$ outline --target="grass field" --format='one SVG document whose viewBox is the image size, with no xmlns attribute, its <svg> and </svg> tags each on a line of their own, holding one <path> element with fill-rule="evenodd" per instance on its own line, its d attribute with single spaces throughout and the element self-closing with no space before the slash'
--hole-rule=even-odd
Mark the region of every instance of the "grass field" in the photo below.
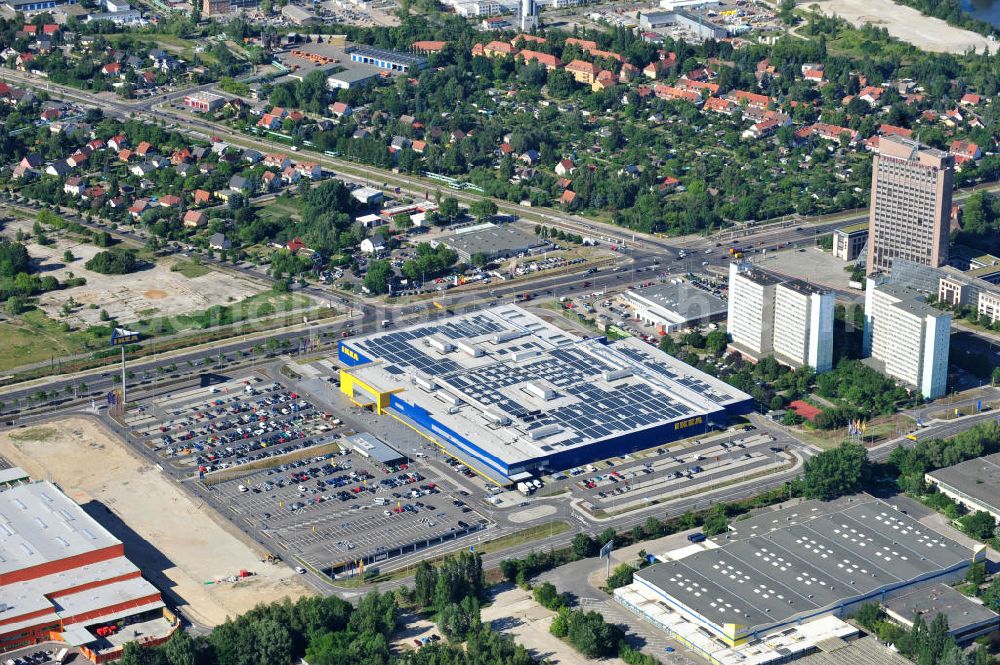
<svg viewBox="0 0 1000 665">
<path fill-rule="evenodd" d="M 85 352 L 106 345 L 106 340 L 98 339 L 94 334 L 82 331 L 70 332 L 64 331 L 60 323 L 49 318 L 40 310 L 32 310 L 18 317 L 10 317 L 0 323 L 0 371 L 5 371 L 21 366 Z"/>
<path fill-rule="evenodd" d="M 171 272 L 177 272 L 190 279 L 203 276 L 211 272 L 211 269 L 199 263 L 192 261 L 180 261 L 171 267 Z"/>
<path fill-rule="evenodd" d="M 281 218 L 287 216 L 295 219 L 299 219 L 299 210 L 296 204 L 288 200 L 280 198 L 276 198 L 257 207 L 257 213 L 275 219 Z"/>
<path fill-rule="evenodd" d="M 152 334 L 159 335 L 172 334 L 192 330 L 201 330 L 248 320 L 269 317 L 307 307 L 314 304 L 311 298 L 301 294 L 266 291 L 237 302 L 215 306 L 204 311 L 174 316 L 167 316 L 138 321 L 133 327 L 137 331 L 148 335 Z"/>
</svg>

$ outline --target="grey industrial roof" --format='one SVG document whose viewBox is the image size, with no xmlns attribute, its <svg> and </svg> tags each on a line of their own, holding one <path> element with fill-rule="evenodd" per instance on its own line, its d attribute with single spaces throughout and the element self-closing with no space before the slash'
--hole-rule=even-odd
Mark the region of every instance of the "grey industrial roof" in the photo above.
<svg viewBox="0 0 1000 665">
<path fill-rule="evenodd" d="M 122 555 L 114 558 L 23 581 L 2 585 L 2 600 L 8 606 L 9 616 L 19 616 L 53 606 L 45 594 L 83 586 L 136 573 L 139 569 Z M 0 613 L 1 620 L 4 613 Z"/>
<path fill-rule="evenodd" d="M 440 242 L 469 258 L 479 252 L 489 256 L 505 253 L 517 253 L 545 245 L 546 241 L 536 236 L 511 225 L 500 225 L 482 225 L 466 231 L 460 231 L 442 238 Z"/>
<path fill-rule="evenodd" d="M 840 643 L 837 648 L 825 651 L 821 651 L 805 657 L 798 661 L 798 665 L 912 665 L 911 661 L 886 647 L 874 636 L 869 636 L 852 641 Z"/>
<path fill-rule="evenodd" d="M 19 467 L 1 468 L 0 471 L 0 485 L 7 484 L 28 479 L 29 478 L 29 474 Z"/>
<path fill-rule="evenodd" d="M 378 76 L 378 70 L 366 65 L 359 65 L 355 63 L 340 63 L 338 67 L 341 71 L 327 71 L 327 77 L 349 84 L 369 79 Z"/>
<path fill-rule="evenodd" d="M 59 595 L 56 602 L 59 614 L 65 617 L 71 617 L 135 601 L 142 598 L 159 594 L 157 588 L 141 576 L 107 584 L 103 584 L 92 588 L 74 593 Z M 162 605 L 161 601 L 154 601 Z"/>
<path fill-rule="evenodd" d="M 936 470 L 927 474 L 936 482 L 952 490 L 964 494 L 984 506 L 989 508 L 994 514 L 1000 514 L 1000 452 L 990 455 L 966 461 L 956 465 Z"/>
<path fill-rule="evenodd" d="M 973 627 L 997 621 L 1000 617 L 980 602 L 974 601 L 953 588 L 942 583 L 922 587 L 894 597 L 883 603 L 888 611 L 906 621 L 912 622 L 919 614 L 928 625 L 939 614 L 944 614 L 948 621 L 949 631 L 956 634 Z"/>
<path fill-rule="evenodd" d="M 597 338 L 579 338 L 514 305 L 503 305 L 348 340 L 343 345 L 376 362 L 354 368 L 350 371 L 384 390 L 402 388 L 399 398 L 432 412 L 435 419 L 509 463 L 547 456 L 560 451 L 689 418 L 722 411 L 725 407 L 747 401 L 751 397 L 633 337 L 608 344 Z"/>
<path fill-rule="evenodd" d="M 357 53 L 368 57 L 379 58 L 388 61 L 409 64 L 419 64 L 426 63 L 427 59 L 422 56 L 362 45 L 349 47 L 344 51 L 350 54 Z"/>
<path fill-rule="evenodd" d="M 915 581 L 929 575 L 964 564 L 972 555 L 970 550 L 934 532 L 883 502 L 862 495 L 829 504 L 811 502 L 769 513 L 765 517 L 736 523 L 736 539 L 720 540 L 720 546 L 638 571 L 635 576 L 658 588 L 714 624 L 734 623 L 750 627 L 770 626 L 804 613 L 813 613 L 893 585 Z"/>
<path fill-rule="evenodd" d="M 403 454 L 370 433 L 362 432 L 347 438 L 346 440 L 350 445 L 364 454 L 384 464 L 389 464 L 405 458 Z"/>
<path fill-rule="evenodd" d="M 118 540 L 50 482 L 40 481 L 0 490 L 0 574 L 17 570 L 120 544 Z"/>
<path fill-rule="evenodd" d="M 627 291 L 628 296 L 646 300 L 666 310 L 681 321 L 690 321 L 723 314 L 727 312 L 727 303 L 720 298 L 706 291 L 684 282 L 674 284 L 668 283 Z"/>
</svg>

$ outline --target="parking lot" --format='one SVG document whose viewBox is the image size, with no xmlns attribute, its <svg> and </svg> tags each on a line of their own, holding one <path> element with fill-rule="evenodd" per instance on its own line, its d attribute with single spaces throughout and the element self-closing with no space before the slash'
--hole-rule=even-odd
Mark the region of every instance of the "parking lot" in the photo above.
<svg viewBox="0 0 1000 665">
<path fill-rule="evenodd" d="M 320 411 L 310 402 L 275 382 L 267 382 L 257 374 L 246 378 L 212 386 L 196 388 L 141 406 L 137 415 L 130 418 L 130 427 L 144 442 L 178 470 L 195 472 L 209 478 L 213 472 L 258 462 L 309 448 L 326 448 L 339 438 L 342 423 L 327 412 Z"/>
<path fill-rule="evenodd" d="M 369 429 L 360 412 L 333 399 L 337 388 L 317 376 L 285 385 L 257 371 L 220 382 L 164 395 L 139 405 L 129 420 L 130 431 L 161 458 L 165 467 L 178 476 L 195 479 L 217 508 L 262 543 L 270 543 L 278 553 L 289 553 L 304 566 L 331 576 L 354 572 L 361 560 L 369 573 L 382 562 L 486 529 L 490 522 L 466 502 L 478 501 L 450 477 L 443 488 L 430 464 L 420 464 L 420 444 L 377 427 L 375 433 L 394 447 L 400 458 L 387 464 L 355 451 L 350 436 Z M 318 398 L 295 392 L 298 385 Z M 475 475 L 462 466 L 466 479 Z"/>
<path fill-rule="evenodd" d="M 697 439 L 621 457 L 555 474 L 547 479 L 547 493 L 557 492 L 568 485 L 574 496 L 583 497 L 591 510 L 616 511 L 645 506 L 652 499 L 667 500 L 701 491 L 714 484 L 742 479 L 757 474 L 777 471 L 794 462 L 793 457 L 768 434 L 759 432 L 750 425 L 748 430 L 719 433 Z"/>
<path fill-rule="evenodd" d="M 456 493 L 444 492 L 410 463 L 384 466 L 347 448 L 338 454 L 328 454 L 267 469 L 209 486 L 217 499 L 261 536 L 270 539 L 311 568 L 332 575 L 353 571 L 359 559 L 369 566 L 483 529 L 488 522 Z"/>
</svg>

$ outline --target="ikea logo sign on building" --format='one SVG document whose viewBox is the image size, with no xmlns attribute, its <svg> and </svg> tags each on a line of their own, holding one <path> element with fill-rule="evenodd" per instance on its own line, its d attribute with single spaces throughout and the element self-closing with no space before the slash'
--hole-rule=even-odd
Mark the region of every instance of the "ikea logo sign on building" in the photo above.
<svg viewBox="0 0 1000 665">
<path fill-rule="evenodd" d="M 366 363 L 370 361 L 367 357 L 346 345 L 341 341 L 338 347 L 338 359 L 347 366 L 355 366 Z"/>
<path fill-rule="evenodd" d="M 696 425 L 700 424 L 704 421 L 702 416 L 698 416 L 696 417 L 674 423 L 674 429 L 677 430 L 684 429 Z"/>
</svg>

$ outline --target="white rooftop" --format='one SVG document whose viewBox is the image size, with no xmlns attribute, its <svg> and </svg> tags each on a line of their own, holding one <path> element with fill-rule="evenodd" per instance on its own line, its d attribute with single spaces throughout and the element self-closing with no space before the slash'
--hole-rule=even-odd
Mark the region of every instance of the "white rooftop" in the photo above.
<svg viewBox="0 0 1000 665">
<path fill-rule="evenodd" d="M 0 491 L 0 575 L 100 549 L 122 543 L 50 482 L 42 481 L 11 487 Z"/>
</svg>

